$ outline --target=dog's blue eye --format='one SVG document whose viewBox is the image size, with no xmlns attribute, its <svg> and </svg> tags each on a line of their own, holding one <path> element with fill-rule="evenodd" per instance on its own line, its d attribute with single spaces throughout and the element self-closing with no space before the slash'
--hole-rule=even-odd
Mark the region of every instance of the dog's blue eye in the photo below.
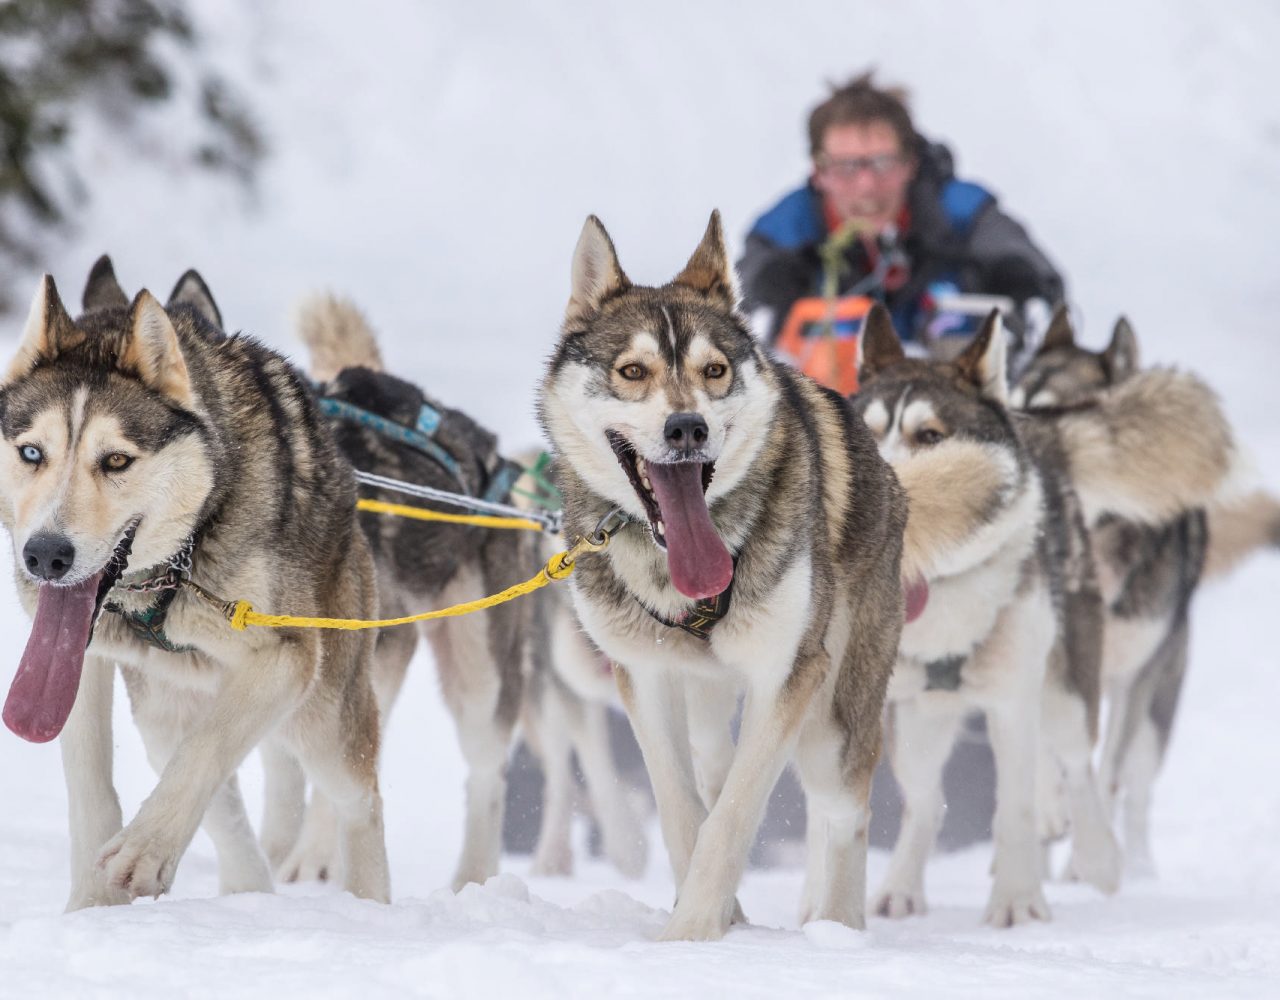
<svg viewBox="0 0 1280 1000">
<path fill-rule="evenodd" d="M 26 445 L 19 448 L 19 453 L 23 461 L 33 465 L 41 463 L 44 457 L 43 453 L 40 448 L 33 445 Z"/>
</svg>

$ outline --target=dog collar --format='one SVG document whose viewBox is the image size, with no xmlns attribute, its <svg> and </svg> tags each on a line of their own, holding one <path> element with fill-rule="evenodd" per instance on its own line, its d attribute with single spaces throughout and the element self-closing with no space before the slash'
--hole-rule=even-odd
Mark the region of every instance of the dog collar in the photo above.
<svg viewBox="0 0 1280 1000">
<path fill-rule="evenodd" d="M 163 571 L 136 583 L 117 582 L 113 589 L 137 593 L 154 593 L 158 595 L 152 604 L 141 611 L 129 611 L 111 600 L 103 605 L 104 610 L 119 615 L 135 637 L 148 644 L 168 652 L 189 652 L 195 647 L 175 645 L 164 633 L 164 625 L 169 610 L 183 581 L 189 579 L 192 566 L 192 558 L 196 542 L 196 533 L 192 533 L 176 553 L 169 558 Z"/>
<path fill-rule="evenodd" d="M 668 619 L 636 598 L 637 602 L 654 619 L 667 627 L 680 629 L 704 641 L 709 641 L 711 631 L 717 623 L 727 615 L 730 607 L 733 584 L 732 578 L 728 587 L 716 596 L 698 600 L 693 607 L 675 619 Z"/>
<path fill-rule="evenodd" d="M 735 573 L 725 590 L 713 597 L 700 599 L 688 610 L 675 619 L 668 619 L 636 598 L 637 601 L 651 617 L 667 627 L 680 629 L 704 641 L 709 641 L 711 631 L 729 612 L 738 557 L 733 554 L 732 561 Z"/>
<path fill-rule="evenodd" d="M 720 594 L 696 601 L 693 607 L 674 619 L 668 619 L 633 595 L 640 607 L 655 620 L 668 627 L 682 630 L 704 641 L 709 641 L 711 631 L 727 614 L 730 608 L 733 585 L 732 576 L 728 585 Z M 629 515 L 619 507 L 614 507 L 597 524 L 596 534 L 612 535 L 629 524 L 639 524 L 649 530 L 647 524 Z M 732 561 L 736 576 L 738 556 L 733 554 Z"/>
</svg>

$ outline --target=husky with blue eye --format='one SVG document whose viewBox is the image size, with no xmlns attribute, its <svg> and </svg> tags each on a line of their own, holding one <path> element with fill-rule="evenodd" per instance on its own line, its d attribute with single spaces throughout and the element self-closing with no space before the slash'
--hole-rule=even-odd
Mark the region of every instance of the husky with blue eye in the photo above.
<svg viewBox="0 0 1280 1000">
<path fill-rule="evenodd" d="M 225 335 L 208 289 L 193 271 L 182 278 L 166 306 L 145 291 L 128 300 L 104 256 L 89 275 L 82 316 L 71 319 L 48 275 L 38 287 L 21 343 L 0 387 L 0 518 L 12 538 L 19 595 L 34 622 L 3 709 L 4 722 L 15 734 L 38 743 L 61 736 L 71 819 L 72 887 L 68 910 L 167 892 L 180 859 L 201 822 L 217 846 L 222 891 L 270 891 L 271 879 L 240 800 L 234 770 L 259 742 L 286 747 L 335 805 L 349 891 L 385 902 L 390 892 L 377 775 L 378 719 L 370 678 L 371 633 L 269 628 L 235 631 L 209 594 L 279 614 L 367 618 L 377 611 L 372 559 L 355 519 L 355 479 L 329 433 L 305 378 L 287 360 L 248 337 Z M 112 781 L 112 663 L 119 663 L 158 784 L 125 827 Z"/>
</svg>

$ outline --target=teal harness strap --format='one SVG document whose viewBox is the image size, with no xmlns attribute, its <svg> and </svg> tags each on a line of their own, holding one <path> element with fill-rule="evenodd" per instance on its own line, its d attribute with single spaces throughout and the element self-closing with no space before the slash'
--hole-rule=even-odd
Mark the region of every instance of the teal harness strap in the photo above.
<svg viewBox="0 0 1280 1000">
<path fill-rule="evenodd" d="M 559 490 L 547 476 L 546 470 L 552 460 L 549 452 L 543 451 L 539 455 L 534 464 L 525 471 L 535 484 L 536 491 L 529 491 L 512 485 L 511 492 L 531 500 L 541 508 L 552 511 L 560 511 L 563 507 L 563 500 Z"/>
<path fill-rule="evenodd" d="M 490 478 L 488 485 L 481 499 L 494 503 L 504 502 L 508 499 L 514 483 L 523 473 L 522 468 L 513 462 L 502 460 L 499 467 Z"/>
<path fill-rule="evenodd" d="M 409 427 L 344 401 L 330 397 L 320 397 L 318 401 L 321 412 L 330 417 L 354 423 L 425 453 L 448 471 L 463 489 L 464 494 L 470 495 L 463 480 L 460 465 L 454 456 L 434 440 L 434 434 L 442 422 L 442 414 L 426 402 L 421 407 L 414 427 Z M 525 471 L 520 465 L 500 458 L 498 466 L 488 477 L 481 499 L 490 502 L 505 502 L 513 491 L 514 484 Z M 546 477 L 543 471 L 551 459 L 544 451 L 529 473 L 549 497 L 559 500 L 558 490 Z M 546 509 L 559 509 L 542 496 L 532 498 Z"/>
<path fill-rule="evenodd" d="M 441 415 L 433 408 L 424 405 L 419 414 L 416 429 L 410 428 L 344 401 L 323 396 L 318 402 L 321 410 L 325 415 L 345 420 L 363 426 L 392 439 L 397 440 L 426 454 L 436 461 L 462 485 L 463 481 L 458 461 L 430 436 L 439 425 Z"/>
<path fill-rule="evenodd" d="M 126 611 L 114 602 L 107 602 L 103 609 L 119 615 L 136 638 L 164 651 L 177 653 L 193 651 L 195 647 L 175 644 L 166 636 L 163 629 L 168 611 L 177 593 L 176 587 L 162 591 L 155 604 L 141 612 Z"/>
<path fill-rule="evenodd" d="M 434 435 L 440 425 L 442 417 L 438 410 L 424 402 L 421 406 L 416 424 L 417 428 L 423 433 L 430 436 Z"/>
</svg>

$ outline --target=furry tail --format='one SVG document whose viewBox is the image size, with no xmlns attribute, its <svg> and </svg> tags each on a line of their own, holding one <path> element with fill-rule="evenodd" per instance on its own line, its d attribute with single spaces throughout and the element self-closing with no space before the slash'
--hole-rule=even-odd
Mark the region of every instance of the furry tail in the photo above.
<svg viewBox="0 0 1280 1000">
<path fill-rule="evenodd" d="M 1217 501 L 1208 507 L 1208 544 L 1202 578 L 1208 580 L 1222 577 L 1231 571 L 1250 554 L 1264 547 L 1280 548 L 1280 499 L 1260 489 L 1247 494 Z"/>
<path fill-rule="evenodd" d="M 344 368 L 363 367 L 378 371 L 384 368 L 375 335 L 363 314 L 349 301 L 326 293 L 312 296 L 303 301 L 298 309 L 296 325 L 301 338 L 311 353 L 310 375 L 318 381 L 328 381 Z"/>
<path fill-rule="evenodd" d="M 1193 375 L 1168 369 L 1149 369 L 1128 379 L 1099 397 L 1098 405 L 1063 415 L 1060 425 L 1073 480 L 1090 521 L 1104 512 L 1145 523 L 1161 524 L 1192 508 L 1209 506 L 1226 482 L 1237 457 L 1231 430 L 1214 391 Z"/>
</svg>

